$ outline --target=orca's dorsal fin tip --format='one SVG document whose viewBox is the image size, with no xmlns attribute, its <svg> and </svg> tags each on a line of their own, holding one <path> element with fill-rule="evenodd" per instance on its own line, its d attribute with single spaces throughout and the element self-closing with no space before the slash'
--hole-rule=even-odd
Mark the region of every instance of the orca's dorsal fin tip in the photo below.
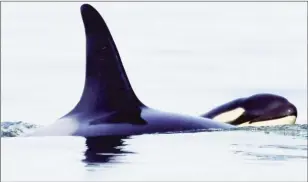
<svg viewBox="0 0 308 182">
<path fill-rule="evenodd" d="M 98 18 L 96 17 L 103 18 L 99 15 L 101 14 L 92 6 L 88 4 L 83 4 L 80 8 L 81 14 L 83 19 L 87 18 L 87 17 L 91 18 L 95 17 Z"/>
<path fill-rule="evenodd" d="M 84 25 L 86 35 L 93 34 L 91 33 L 102 34 L 110 34 L 106 24 L 104 20 L 100 14 L 95 8 L 88 4 L 83 4 L 80 9 L 81 9 L 81 14 Z"/>
<path fill-rule="evenodd" d="M 85 4 L 81 5 L 80 9 L 81 13 L 82 13 L 86 11 L 91 9 L 94 10 L 95 8 L 89 4 Z"/>
</svg>

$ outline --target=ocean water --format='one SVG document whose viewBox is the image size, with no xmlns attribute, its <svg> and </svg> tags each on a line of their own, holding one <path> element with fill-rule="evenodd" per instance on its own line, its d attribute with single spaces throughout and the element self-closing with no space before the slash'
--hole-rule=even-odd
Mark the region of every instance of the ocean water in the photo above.
<svg viewBox="0 0 308 182">
<path fill-rule="evenodd" d="M 1 138 L 1 180 L 6 181 L 153 181 L 157 180 L 172 181 L 265 181 L 307 181 L 307 124 L 288 126 L 242 128 L 226 131 L 205 131 L 186 133 L 158 134 L 148 135 L 90 138 L 86 139 L 82 137 L 13 137 Z"/>
<path fill-rule="evenodd" d="M 38 126 L 21 122 L 1 123 L 2 136 L 1 141 L 1 180 L 6 181 L 156 181 L 262 181 L 307 181 L 307 143 L 308 139 L 307 110 L 307 90 L 239 90 L 230 91 L 222 90 L 220 92 L 208 90 L 208 94 L 213 96 L 208 101 L 208 106 L 207 110 L 235 98 L 262 92 L 268 92 L 283 95 L 296 105 L 298 110 L 297 125 L 264 127 L 247 127 L 224 131 L 203 131 L 188 133 L 158 134 L 126 137 L 95 138 L 71 137 L 11 137 L 33 130 Z"/>
</svg>

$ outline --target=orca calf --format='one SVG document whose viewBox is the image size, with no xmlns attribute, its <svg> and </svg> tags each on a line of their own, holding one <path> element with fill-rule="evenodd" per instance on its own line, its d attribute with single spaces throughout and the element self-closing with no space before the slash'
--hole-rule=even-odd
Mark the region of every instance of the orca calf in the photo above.
<svg viewBox="0 0 308 182">
<path fill-rule="evenodd" d="M 223 129 L 233 128 L 235 126 L 228 124 L 219 122 L 199 116 L 192 116 L 160 111 L 147 106 L 140 101 L 135 94 L 130 84 L 121 61 L 121 59 L 115 44 L 106 24 L 98 12 L 91 5 L 85 4 L 81 6 L 81 13 L 84 25 L 86 38 L 86 76 L 84 89 L 80 100 L 76 106 L 67 114 L 51 125 L 38 130 L 29 136 L 43 136 L 68 135 L 89 137 L 104 136 L 123 136 L 155 133 L 176 132 L 214 128 Z"/>
<path fill-rule="evenodd" d="M 208 112 L 200 116 L 208 118 L 218 121 L 227 123 L 238 126 L 269 126 L 291 124 L 295 124 L 297 116 L 297 111 L 296 107 L 285 98 L 277 95 L 263 93 L 265 94 L 258 94 L 245 98 L 241 98 L 231 101 Z"/>
</svg>

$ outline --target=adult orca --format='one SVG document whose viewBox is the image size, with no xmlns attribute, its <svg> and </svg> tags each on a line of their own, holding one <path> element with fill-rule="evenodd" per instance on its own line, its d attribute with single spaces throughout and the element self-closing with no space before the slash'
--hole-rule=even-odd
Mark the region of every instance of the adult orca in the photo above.
<svg viewBox="0 0 308 182">
<path fill-rule="evenodd" d="M 86 74 L 84 90 L 78 104 L 67 114 L 51 125 L 38 130 L 29 135 L 32 136 L 68 135 L 89 137 L 102 136 L 113 136 L 117 135 L 122 136 L 156 133 L 175 132 L 213 128 L 226 129 L 233 128 L 234 126 L 198 116 L 192 116 L 166 112 L 153 109 L 147 106 L 140 101 L 135 94 L 129 82 L 115 44 L 106 24 L 98 12 L 91 5 L 85 4 L 81 6 L 81 13 L 84 25 L 86 38 Z"/>
<path fill-rule="evenodd" d="M 296 107 L 285 98 L 281 96 L 267 93 L 260 94 L 256 94 L 249 97 L 236 99 L 214 109 L 200 116 L 208 118 L 218 121 L 227 123 L 238 126 L 269 126 L 291 124 L 295 124 L 297 116 L 297 111 Z"/>
</svg>

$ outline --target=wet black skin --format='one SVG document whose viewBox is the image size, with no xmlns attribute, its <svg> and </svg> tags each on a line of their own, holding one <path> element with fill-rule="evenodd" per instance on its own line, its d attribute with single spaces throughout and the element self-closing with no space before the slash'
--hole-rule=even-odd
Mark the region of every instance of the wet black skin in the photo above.
<svg viewBox="0 0 308 182">
<path fill-rule="evenodd" d="M 272 94 L 264 93 L 262 94 L 258 94 L 245 98 L 240 98 L 227 103 L 212 110 L 206 113 L 201 115 L 203 117 L 212 119 L 216 116 L 220 114 L 240 107 L 244 109 L 245 111 L 241 116 L 229 124 L 238 125 L 249 121 L 252 123 L 281 118 L 288 116 L 293 116 L 297 117 L 297 111 L 296 107 L 285 98 L 281 96 L 276 95 Z"/>
<path fill-rule="evenodd" d="M 37 131 L 31 136 L 54 135 L 69 135 L 89 137 L 127 135 L 136 135 L 154 133 L 176 132 L 215 128 L 226 129 L 233 128 L 234 126 L 198 116 L 194 116 L 184 115 L 156 110 L 147 106 L 140 101 L 135 94 L 130 84 L 117 49 L 112 37 L 105 22 L 98 12 L 91 5 L 85 4 L 81 6 L 81 13 L 84 25 L 86 38 L 86 76 L 84 89 L 80 100 L 76 106 L 67 114 L 50 126 Z"/>
</svg>

